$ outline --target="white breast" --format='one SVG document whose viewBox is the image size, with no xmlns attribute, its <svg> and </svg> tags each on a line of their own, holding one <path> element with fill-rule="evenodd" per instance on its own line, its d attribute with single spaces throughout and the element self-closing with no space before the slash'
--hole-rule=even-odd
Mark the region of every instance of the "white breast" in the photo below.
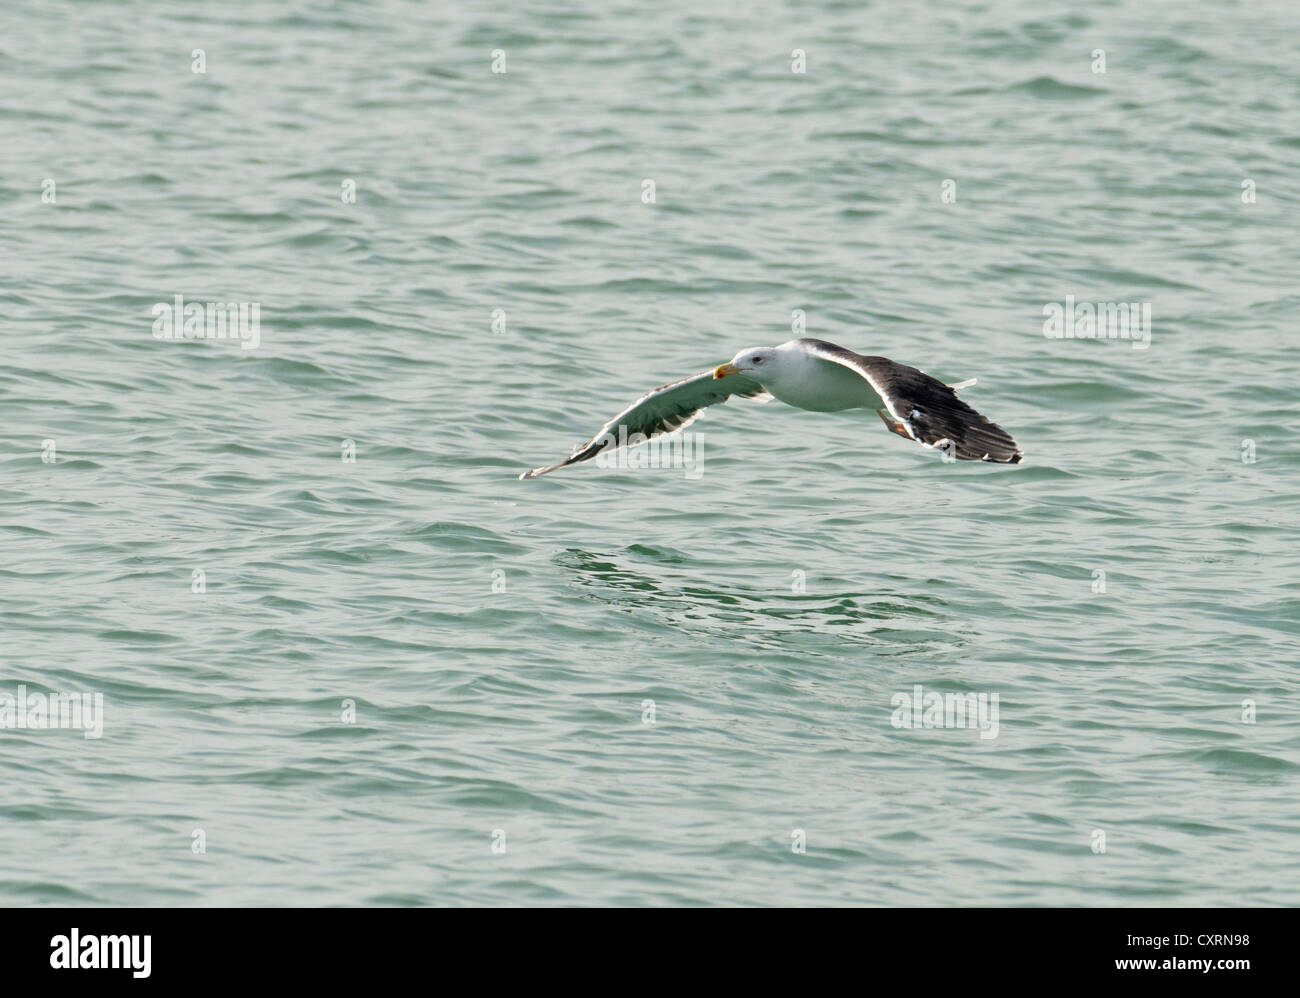
<svg viewBox="0 0 1300 998">
<path fill-rule="evenodd" d="M 867 381 L 855 372 L 839 364 L 821 359 L 800 351 L 783 349 L 775 364 L 761 374 L 761 383 L 776 399 L 794 407 L 812 411 L 825 412 L 861 407 L 877 409 L 885 406 Z"/>
</svg>

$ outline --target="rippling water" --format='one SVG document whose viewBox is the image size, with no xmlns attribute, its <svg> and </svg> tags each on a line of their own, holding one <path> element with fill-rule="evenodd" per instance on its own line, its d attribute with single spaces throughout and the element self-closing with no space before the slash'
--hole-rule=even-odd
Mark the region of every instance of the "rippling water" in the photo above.
<svg viewBox="0 0 1300 998">
<path fill-rule="evenodd" d="M 1063 15 L 1036 3 L 641 5 L 18 3 L 0 9 L 0 206 L 2 694 L 100 692 L 104 733 L 0 728 L 0 901 L 12 904 L 696 904 L 1297 905 L 1300 621 L 1298 353 L 1300 18 L 1293 4 L 1125 3 Z M 525 483 L 517 472 L 560 457 L 643 389 L 789 337 L 795 309 L 812 335 L 978 384 L 965 397 L 1015 434 L 1027 454 L 1021 467 L 950 464 L 887 433 L 871 412 L 816 414 L 734 400 L 694 424 L 701 472 L 577 468 Z M 153 306 L 184 299 L 259 304 L 260 345 L 155 338 Z M 1044 305 L 1079 301 L 1150 303 L 1150 343 L 1045 337 Z M 964 728 L 896 728 L 893 705 L 915 690 L 999 697 L 997 737 Z"/>
</svg>

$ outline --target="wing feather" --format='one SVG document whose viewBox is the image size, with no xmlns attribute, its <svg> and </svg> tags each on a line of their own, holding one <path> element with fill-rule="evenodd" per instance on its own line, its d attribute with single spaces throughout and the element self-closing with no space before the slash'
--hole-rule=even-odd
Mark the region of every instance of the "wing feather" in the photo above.
<svg viewBox="0 0 1300 998">
<path fill-rule="evenodd" d="M 954 389 L 919 370 L 878 356 L 867 356 L 821 341 L 815 341 L 811 348 L 817 356 L 849 368 L 865 378 L 909 437 L 927 447 L 939 448 L 961 460 L 979 460 L 1002 463 L 1019 463 L 1024 455 L 1011 435 L 958 398 Z"/>
</svg>

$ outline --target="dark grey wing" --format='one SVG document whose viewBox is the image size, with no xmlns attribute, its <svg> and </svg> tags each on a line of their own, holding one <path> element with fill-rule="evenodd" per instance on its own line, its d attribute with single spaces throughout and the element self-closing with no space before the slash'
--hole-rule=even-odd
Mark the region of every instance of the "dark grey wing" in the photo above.
<svg viewBox="0 0 1300 998">
<path fill-rule="evenodd" d="M 712 369 L 659 387 L 642 396 L 606 423 L 592 439 L 578 446 L 567 459 L 558 463 L 533 469 L 520 474 L 521 479 L 534 478 L 566 466 L 593 458 L 604 450 L 619 446 L 622 441 L 632 445 L 663 434 L 675 432 L 690 424 L 702 409 L 725 401 L 733 395 L 761 399 L 770 397 L 758 382 L 738 374 L 715 380 Z"/>
<path fill-rule="evenodd" d="M 868 381 L 898 422 L 886 424 L 895 432 L 961 460 L 979 460 L 1002 463 L 1020 463 L 1023 455 L 1012 436 L 958 398 L 953 388 L 915 368 L 877 356 L 864 356 L 830 344 L 820 344 L 812 350 L 819 356 L 855 370 Z"/>
</svg>

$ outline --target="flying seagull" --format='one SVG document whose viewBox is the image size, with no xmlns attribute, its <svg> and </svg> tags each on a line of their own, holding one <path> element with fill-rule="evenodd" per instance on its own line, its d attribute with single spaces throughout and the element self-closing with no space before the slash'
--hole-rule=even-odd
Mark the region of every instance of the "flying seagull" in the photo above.
<svg viewBox="0 0 1300 998">
<path fill-rule="evenodd" d="M 975 384 L 973 379 L 948 386 L 915 368 L 878 356 L 865 356 L 823 340 L 800 338 L 769 348 L 752 348 L 740 351 L 730 362 L 649 391 L 607 422 L 592 439 L 578 446 L 564 461 L 523 472 L 520 479 L 534 478 L 566 466 L 591 459 L 605 450 L 627 443 L 637 443 L 688 426 L 704 408 L 736 396 L 768 401 L 774 398 L 797 408 L 820 412 L 873 408 L 893 433 L 941 451 L 947 459 L 974 460 L 1014 464 L 1022 461 L 1022 453 L 1012 436 L 959 399 L 955 390 Z"/>
</svg>

